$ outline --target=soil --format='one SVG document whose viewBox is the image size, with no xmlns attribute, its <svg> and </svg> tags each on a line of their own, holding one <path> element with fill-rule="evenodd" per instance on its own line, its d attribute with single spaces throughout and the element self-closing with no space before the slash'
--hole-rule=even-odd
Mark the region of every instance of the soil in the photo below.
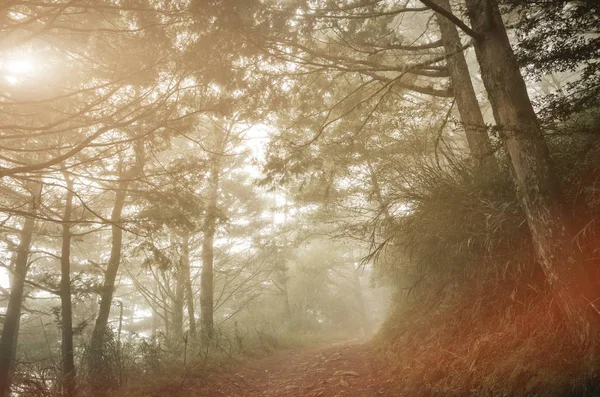
<svg viewBox="0 0 600 397">
<path fill-rule="evenodd" d="M 250 362 L 233 370 L 229 370 L 216 374 L 205 380 L 195 379 L 186 380 L 182 386 L 182 396 L 219 397 L 379 397 L 398 396 L 386 388 L 374 357 L 365 342 L 351 341 L 307 350 L 292 350 L 282 351 L 268 357 Z"/>
</svg>

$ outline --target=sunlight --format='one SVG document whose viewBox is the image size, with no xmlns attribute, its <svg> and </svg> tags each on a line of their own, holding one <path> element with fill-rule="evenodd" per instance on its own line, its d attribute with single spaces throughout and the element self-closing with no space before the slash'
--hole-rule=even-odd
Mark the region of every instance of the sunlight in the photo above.
<svg viewBox="0 0 600 397">
<path fill-rule="evenodd" d="M 9 274 L 6 268 L 0 268 L 0 287 L 6 289 L 10 288 L 10 283 Z"/>
<path fill-rule="evenodd" d="M 33 72 L 35 68 L 33 59 L 21 58 L 23 59 L 14 59 L 10 60 L 3 65 L 6 71 L 12 74 L 28 74 Z"/>
<path fill-rule="evenodd" d="M 10 0 L 2 2 L 0 82 L 0 397 L 9 396 L 272 396 L 295 397 L 433 395 L 600 396 L 598 369 L 600 325 L 596 303 L 600 302 L 600 205 L 597 174 L 600 167 L 600 96 L 598 23 L 600 11 L 592 1 L 499 2 L 423 0 L 135 1 Z"/>
<path fill-rule="evenodd" d="M 19 81 L 19 79 L 14 76 L 9 76 L 11 75 L 4 77 L 5 81 L 9 83 L 11 85 L 16 85 Z"/>
<path fill-rule="evenodd" d="M 261 159 L 264 159 L 266 147 L 267 142 L 269 141 L 269 137 L 274 134 L 273 129 L 263 124 L 257 124 L 247 129 L 244 138 L 246 146 L 251 150 L 253 155 Z"/>
<path fill-rule="evenodd" d="M 23 81 L 23 78 L 37 76 L 40 72 L 40 60 L 30 55 L 24 56 L 10 56 L 6 59 L 0 61 L 0 72 L 7 83 L 11 85 L 15 85 Z"/>
</svg>

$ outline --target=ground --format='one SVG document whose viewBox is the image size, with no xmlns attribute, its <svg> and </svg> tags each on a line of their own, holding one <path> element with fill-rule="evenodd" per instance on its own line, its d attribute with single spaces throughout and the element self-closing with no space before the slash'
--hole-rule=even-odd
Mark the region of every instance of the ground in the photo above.
<svg viewBox="0 0 600 397">
<path fill-rule="evenodd" d="M 349 341 L 307 350 L 291 350 L 281 351 L 271 356 L 246 363 L 236 368 L 215 374 L 208 379 L 187 379 L 181 386 L 182 396 L 221 397 L 345 397 L 391 397 L 397 395 L 386 391 L 386 384 L 381 382 L 377 362 L 366 343 L 358 341 Z"/>
</svg>

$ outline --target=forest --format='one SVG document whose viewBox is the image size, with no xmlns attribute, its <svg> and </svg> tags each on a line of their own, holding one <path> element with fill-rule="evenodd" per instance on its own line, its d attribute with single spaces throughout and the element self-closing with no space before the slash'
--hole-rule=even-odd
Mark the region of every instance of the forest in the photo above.
<svg viewBox="0 0 600 397">
<path fill-rule="evenodd" d="M 600 11 L 595 0 L 3 0 L 0 11 L 0 397 L 282 396 L 303 397 L 487 396 L 600 396 Z"/>
</svg>

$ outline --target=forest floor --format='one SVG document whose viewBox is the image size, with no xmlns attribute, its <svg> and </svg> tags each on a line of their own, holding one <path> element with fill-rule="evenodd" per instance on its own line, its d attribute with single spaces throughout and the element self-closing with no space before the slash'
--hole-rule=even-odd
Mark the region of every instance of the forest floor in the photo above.
<svg viewBox="0 0 600 397">
<path fill-rule="evenodd" d="M 236 368 L 221 372 L 204 379 L 187 379 L 177 394 L 182 396 L 217 397 L 277 397 L 350 397 L 391 396 L 396 394 L 386 390 L 377 362 L 366 343 L 354 340 L 316 348 L 280 351 L 268 357 L 247 362 Z"/>
</svg>

